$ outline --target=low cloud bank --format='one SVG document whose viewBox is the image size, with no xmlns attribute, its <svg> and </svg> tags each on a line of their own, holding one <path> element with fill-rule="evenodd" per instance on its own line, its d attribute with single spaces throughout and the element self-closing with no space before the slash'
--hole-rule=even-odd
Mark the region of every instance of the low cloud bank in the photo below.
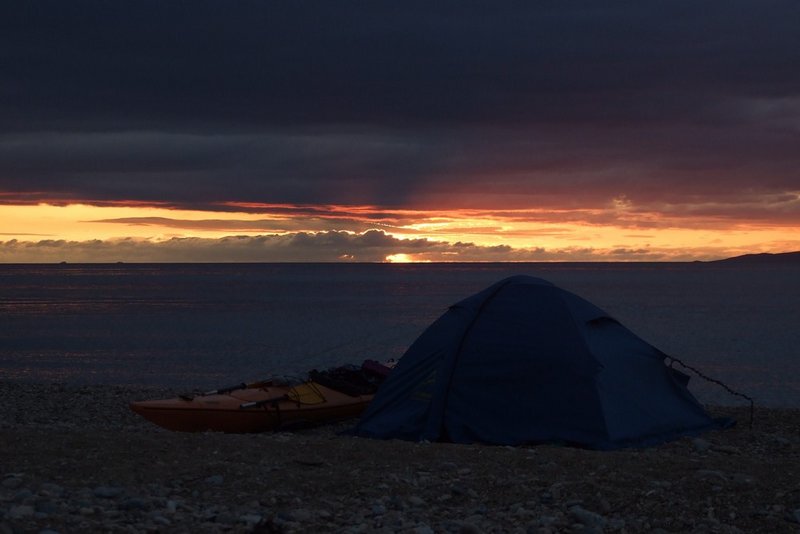
<svg viewBox="0 0 800 534">
<path fill-rule="evenodd" d="M 667 250 L 635 249 L 599 249 L 574 247 L 561 249 L 527 248 L 514 248 L 506 245 L 484 246 L 466 242 L 443 242 L 426 239 L 399 239 L 376 229 L 360 233 L 352 233 L 341 231 L 301 232 L 282 235 L 232 236 L 218 239 L 196 238 L 174 238 L 162 241 L 128 238 L 109 240 L 72 241 L 58 240 L 22 241 L 18 240 L 0 241 L 0 263 L 48 263 L 65 261 L 74 263 L 139 262 L 383 262 L 399 256 L 412 261 L 448 262 L 561 261 L 658 261 L 698 259 L 697 255 L 691 257 Z M 703 258 L 722 257 L 721 250 L 702 252 Z"/>
</svg>

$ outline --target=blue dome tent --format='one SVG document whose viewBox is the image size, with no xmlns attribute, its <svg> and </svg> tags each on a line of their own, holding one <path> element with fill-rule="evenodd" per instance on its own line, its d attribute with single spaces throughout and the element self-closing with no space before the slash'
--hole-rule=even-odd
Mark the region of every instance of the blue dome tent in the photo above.
<svg viewBox="0 0 800 534">
<path fill-rule="evenodd" d="M 713 420 L 687 389 L 688 377 L 665 364 L 666 355 L 635 335 L 603 311 L 587 301 L 544 280 L 522 275 L 505 279 L 454 305 L 428 328 L 405 353 L 360 420 L 353 432 L 365 437 L 516 445 L 530 443 L 562 443 L 597 449 L 646 446 L 730 424 L 731 421 Z"/>
</svg>

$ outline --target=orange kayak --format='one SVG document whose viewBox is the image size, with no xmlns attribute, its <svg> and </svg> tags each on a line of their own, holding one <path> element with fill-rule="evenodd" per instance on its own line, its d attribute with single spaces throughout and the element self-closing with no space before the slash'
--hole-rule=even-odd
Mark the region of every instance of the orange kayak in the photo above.
<svg viewBox="0 0 800 534">
<path fill-rule="evenodd" d="M 188 432 L 216 431 L 230 433 L 251 433 L 316 425 L 359 416 L 375 395 L 349 395 L 329 388 L 313 381 L 309 381 L 294 385 L 282 384 L 268 381 L 225 392 L 165 399 L 134 402 L 129 405 L 131 409 L 154 424 L 170 430 Z"/>
</svg>

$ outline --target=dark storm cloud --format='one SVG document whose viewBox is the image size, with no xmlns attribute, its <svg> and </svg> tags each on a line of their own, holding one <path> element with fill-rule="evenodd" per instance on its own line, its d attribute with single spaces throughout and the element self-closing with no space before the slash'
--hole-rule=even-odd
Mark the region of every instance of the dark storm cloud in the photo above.
<svg viewBox="0 0 800 534">
<path fill-rule="evenodd" d="M 774 195 L 799 189 L 800 79 L 800 5 L 792 1 L 719 1 L 698 3 L 686 1 L 596 2 L 163 2 L 6 2 L 0 12 L 0 190 L 54 199 L 149 200 L 197 207 L 220 201 L 376 203 L 395 206 L 428 200 L 441 204 L 489 202 L 487 194 L 515 194 L 515 204 L 599 206 L 622 194 L 640 205 L 700 203 L 736 190 Z"/>
<path fill-rule="evenodd" d="M 419 140 L 396 135 L 339 129 L 336 133 L 312 131 L 256 134 L 220 134 L 210 130 L 204 133 L 183 133 L 152 131 L 66 132 L 26 133 L 6 136 L 0 144 L 0 164 L 5 172 L 0 187 L 14 191 L 43 191 L 42 197 L 106 200 L 159 200 L 174 204 L 202 208 L 208 202 L 237 201 L 342 202 L 358 203 L 375 202 L 382 193 L 381 181 L 390 186 L 409 176 L 415 176 L 425 165 L 432 147 L 421 146 Z"/>
</svg>

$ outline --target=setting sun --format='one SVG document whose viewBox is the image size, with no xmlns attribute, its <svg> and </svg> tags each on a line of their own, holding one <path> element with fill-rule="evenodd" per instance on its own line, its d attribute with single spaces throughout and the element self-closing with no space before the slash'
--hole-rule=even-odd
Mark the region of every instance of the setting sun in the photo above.
<svg viewBox="0 0 800 534">
<path fill-rule="evenodd" d="M 393 254 L 386 256 L 386 262 L 393 263 L 410 263 L 414 262 L 413 258 L 407 254 L 400 253 L 398 254 Z"/>
</svg>

